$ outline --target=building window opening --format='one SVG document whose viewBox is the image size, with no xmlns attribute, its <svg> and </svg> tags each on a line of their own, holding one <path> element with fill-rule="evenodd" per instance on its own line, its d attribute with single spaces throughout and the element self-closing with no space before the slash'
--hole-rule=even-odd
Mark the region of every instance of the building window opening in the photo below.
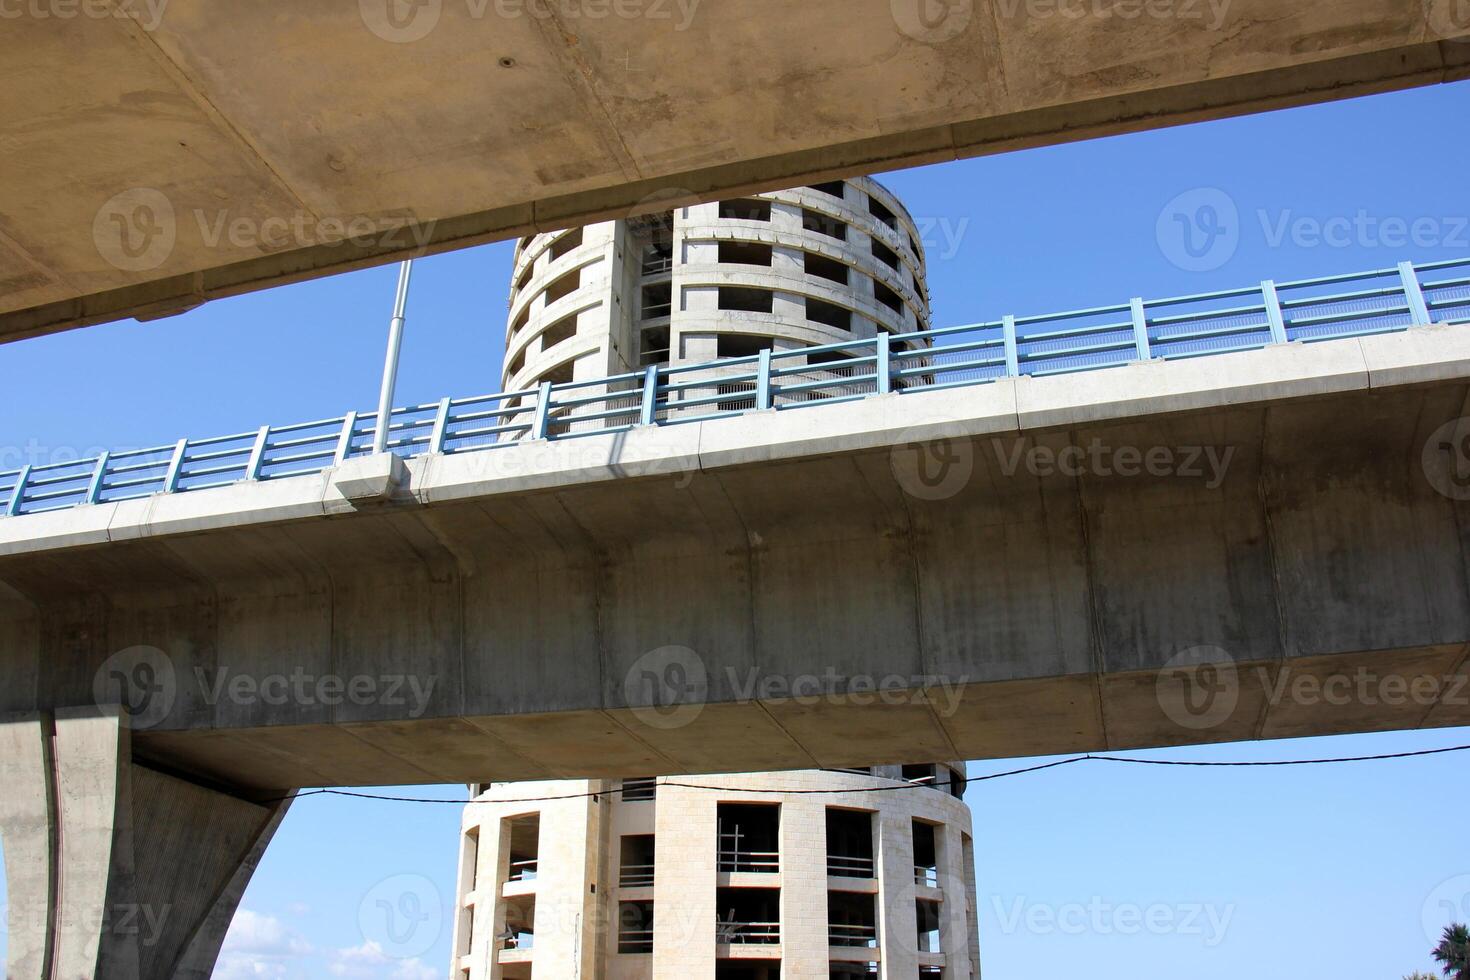
<svg viewBox="0 0 1470 980">
<path fill-rule="evenodd" d="M 946 767 L 945 772 L 947 780 L 945 785 L 951 796 L 957 799 L 963 799 L 966 783 L 965 777 L 955 770 Z"/>
<path fill-rule="evenodd" d="M 575 360 L 568 360 L 554 367 L 543 374 L 539 380 L 553 385 L 570 383 L 574 380 Z"/>
<path fill-rule="evenodd" d="M 891 229 L 897 231 L 898 227 L 897 217 L 893 211 L 876 198 L 870 195 L 868 199 L 868 210 L 876 219 L 886 225 Z"/>
<path fill-rule="evenodd" d="M 827 874 L 831 876 L 872 879 L 875 873 L 872 812 L 829 808 L 826 813 L 827 857 Z"/>
<path fill-rule="evenodd" d="M 534 881 L 537 877 L 539 864 L 539 844 L 540 822 L 539 814 L 509 819 L 509 856 L 508 882 Z"/>
<path fill-rule="evenodd" d="M 772 247 L 768 244 L 733 241 L 720 241 L 718 248 L 718 259 L 720 263 L 770 267 L 772 263 Z"/>
<path fill-rule="evenodd" d="M 641 777 L 624 779 L 621 784 L 621 797 L 624 802 L 643 801 L 654 801 L 656 796 L 656 777 Z"/>
<path fill-rule="evenodd" d="M 776 873 L 780 869 L 779 848 L 780 806 L 775 804 L 719 803 L 717 811 L 718 823 L 718 870 L 723 873 Z"/>
<path fill-rule="evenodd" d="M 507 378 L 512 377 L 520 372 L 524 366 L 526 355 L 526 351 L 524 347 L 512 360 L 507 371 Z"/>
<path fill-rule="evenodd" d="M 654 903 L 650 901 L 619 901 L 618 950 L 619 954 L 647 954 L 653 952 L 654 942 Z"/>
<path fill-rule="evenodd" d="M 529 283 L 534 273 L 534 263 L 528 262 L 514 284 L 514 290 L 515 294 L 521 293 Z"/>
<path fill-rule="evenodd" d="M 664 364 L 670 360 L 670 330 L 668 326 L 650 328 L 643 330 L 641 334 L 640 345 L 640 365 L 646 367 L 653 364 Z"/>
<path fill-rule="evenodd" d="M 917 260 L 921 254 L 918 241 L 914 239 L 912 235 L 908 235 L 908 240 L 911 250 Z"/>
<path fill-rule="evenodd" d="M 552 282 L 545 290 L 545 304 L 549 305 L 573 293 L 581 286 L 581 269 L 575 269 L 561 276 Z"/>
<path fill-rule="evenodd" d="M 875 978 L 879 976 L 879 964 L 875 962 L 862 963 L 855 962 L 853 963 L 834 963 L 830 965 L 829 980 L 861 980 L 861 978 Z"/>
<path fill-rule="evenodd" d="M 836 891 L 828 891 L 828 923 L 829 945 L 835 947 L 876 948 L 878 944 L 875 895 Z"/>
<path fill-rule="evenodd" d="M 671 316 L 672 286 L 670 282 L 663 282 L 642 287 L 641 298 L 641 320 L 647 320 L 663 318 Z"/>
<path fill-rule="evenodd" d="M 937 774 L 937 767 L 931 763 L 923 765 L 903 765 L 901 773 L 902 779 L 911 783 L 932 785 L 936 782 Z"/>
<path fill-rule="evenodd" d="M 721 286 L 718 291 L 718 308 L 723 311 L 740 311 L 771 314 L 773 307 L 773 294 L 769 290 L 747 287 Z"/>
<path fill-rule="evenodd" d="M 781 980 L 781 960 L 762 959 L 758 961 L 723 960 L 717 961 L 714 980 Z"/>
<path fill-rule="evenodd" d="M 662 275 L 669 272 L 673 265 L 673 212 L 668 212 L 645 220 L 638 232 L 643 240 L 641 252 L 641 275 L 646 276 Z"/>
<path fill-rule="evenodd" d="M 916 911 L 918 948 L 920 952 L 942 953 L 940 942 L 940 902 L 924 899 L 915 899 Z"/>
<path fill-rule="evenodd" d="M 920 980 L 927 980 L 927 978 L 934 978 L 934 980 L 942 980 L 943 974 L 943 968 L 938 966 L 929 965 L 919 967 L 919 974 Z"/>
<path fill-rule="evenodd" d="M 543 330 L 541 337 L 541 348 L 544 352 L 564 341 L 572 338 L 577 333 L 577 316 L 567 316 L 555 322 Z"/>
<path fill-rule="evenodd" d="M 845 286 L 849 284 L 849 267 L 842 262 L 823 256 L 811 253 L 804 253 L 804 269 L 809 275 L 838 283 Z"/>
<path fill-rule="evenodd" d="M 771 204 L 769 200 L 759 199 L 738 199 L 740 200 L 721 201 L 719 205 L 719 218 L 726 219 L 760 221 L 771 221 Z"/>
<path fill-rule="evenodd" d="M 502 950 L 530 950 L 535 948 L 535 896 L 527 895 L 505 900 L 505 928 L 497 938 L 497 947 Z"/>
<path fill-rule="evenodd" d="M 840 180 L 835 180 L 821 183 L 806 185 L 811 189 L 842 200 L 845 195 L 845 182 Z"/>
<path fill-rule="evenodd" d="M 939 887 L 938 877 L 937 843 L 934 825 L 914 819 L 912 823 L 913 849 L 915 868 L 915 883 L 920 886 Z"/>
<path fill-rule="evenodd" d="M 765 888 L 742 888 L 724 887 L 717 890 L 717 924 L 716 940 L 718 945 L 773 945 L 780 944 L 779 889 Z"/>
<path fill-rule="evenodd" d="M 847 224 L 842 220 L 811 209 L 803 209 L 803 226 L 804 230 L 826 236 L 841 241 L 845 241 L 847 236 Z"/>
<path fill-rule="evenodd" d="M 871 242 L 872 253 L 876 259 L 895 271 L 900 270 L 899 258 L 896 252 L 874 237 Z"/>
<path fill-rule="evenodd" d="M 646 835 L 626 835 L 621 837 L 620 846 L 620 867 L 619 886 L 627 888 L 653 886 L 655 878 L 655 837 L 651 834 Z"/>
<path fill-rule="evenodd" d="M 722 359 L 748 357 L 758 355 L 761 351 L 773 349 L 773 338 L 765 336 L 732 334 L 723 334 L 717 337 L 717 356 Z"/>
<path fill-rule="evenodd" d="M 834 304 L 808 297 L 805 301 L 807 320 L 845 331 L 851 331 L 852 325 L 851 320 L 852 316 L 851 311 Z"/>
<path fill-rule="evenodd" d="M 530 304 L 528 303 L 521 311 L 513 323 L 511 329 L 511 335 L 514 336 L 520 332 L 526 325 L 530 316 Z"/>
<path fill-rule="evenodd" d="M 904 313 L 904 303 L 898 294 L 884 283 L 874 280 L 875 297 L 878 302 L 896 314 L 901 318 Z"/>
<path fill-rule="evenodd" d="M 553 262 L 582 245 L 584 238 L 584 230 L 579 227 L 566 232 L 553 241 L 548 250 Z"/>
</svg>

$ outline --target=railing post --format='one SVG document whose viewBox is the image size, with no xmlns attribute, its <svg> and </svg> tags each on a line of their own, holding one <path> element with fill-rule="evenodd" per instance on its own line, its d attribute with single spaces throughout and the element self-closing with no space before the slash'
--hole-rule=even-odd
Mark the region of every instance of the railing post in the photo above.
<svg viewBox="0 0 1470 980">
<path fill-rule="evenodd" d="M 258 480 L 263 464 L 270 426 L 262 426 L 258 433 L 246 468 L 244 479 L 251 481 Z"/>
<path fill-rule="evenodd" d="M 177 490 L 187 450 L 188 439 L 181 439 L 176 446 L 163 482 L 161 493 L 172 493 Z"/>
<path fill-rule="evenodd" d="M 24 464 L 19 472 L 16 483 L 11 496 L 6 506 L 5 512 L 6 516 L 15 516 L 19 514 L 24 498 L 25 488 L 31 472 L 31 464 Z"/>
<path fill-rule="evenodd" d="M 882 394 L 891 393 L 892 387 L 891 335 L 881 328 L 876 338 L 876 356 L 875 365 L 876 387 L 877 393 Z"/>
<path fill-rule="evenodd" d="M 548 439 L 549 415 L 552 387 L 551 381 L 542 381 L 539 386 L 537 403 L 531 433 L 533 439 Z"/>
<path fill-rule="evenodd" d="M 86 496 L 85 503 L 92 504 L 98 503 L 103 489 L 105 476 L 111 453 L 104 451 L 99 455 Z"/>
<path fill-rule="evenodd" d="M 445 397 L 440 402 L 431 435 L 428 450 L 430 454 L 443 453 L 446 439 L 451 405 L 451 398 Z"/>
<path fill-rule="evenodd" d="M 1270 327 L 1271 343 L 1276 344 L 1286 343 L 1288 338 L 1286 333 L 1284 316 L 1277 288 L 1273 280 L 1262 281 L 1261 288 L 1265 309 Z"/>
<path fill-rule="evenodd" d="M 1016 318 L 1012 315 L 1005 315 L 1003 319 L 1003 335 L 1007 377 L 1020 377 L 1016 323 Z"/>
<path fill-rule="evenodd" d="M 345 417 L 342 430 L 339 438 L 335 456 L 334 464 L 339 465 L 347 459 L 351 452 L 353 439 L 359 416 L 356 411 L 349 411 Z"/>
<path fill-rule="evenodd" d="M 771 352 L 769 348 L 759 351 L 757 365 L 757 374 L 755 400 L 755 410 L 762 410 L 771 408 L 772 403 L 771 384 Z"/>
<path fill-rule="evenodd" d="M 658 378 L 658 364 L 650 364 L 645 370 L 644 374 L 639 424 L 644 425 L 654 425 L 656 421 Z"/>
<path fill-rule="evenodd" d="M 1414 264 L 1405 260 L 1398 264 L 1402 285 L 1407 299 L 1412 325 L 1429 325 L 1433 323 Z"/>
<path fill-rule="evenodd" d="M 1131 313 L 1135 346 L 1138 360 L 1147 361 L 1151 359 L 1151 349 L 1147 326 L 1147 314 L 1144 299 L 1136 297 L 1130 300 Z"/>
</svg>

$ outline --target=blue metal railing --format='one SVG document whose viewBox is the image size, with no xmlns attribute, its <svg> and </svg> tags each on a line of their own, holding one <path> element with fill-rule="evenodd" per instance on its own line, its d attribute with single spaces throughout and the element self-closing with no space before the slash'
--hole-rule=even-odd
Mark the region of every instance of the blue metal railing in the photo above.
<svg viewBox="0 0 1470 980">
<path fill-rule="evenodd" d="M 394 409 L 390 417 L 389 449 L 404 456 L 490 450 L 530 439 L 552 439 L 729 417 L 762 410 L 830 405 L 881 394 L 984 384 L 1002 378 L 1094 370 L 1150 359 L 1175 359 L 1249 350 L 1292 341 L 1310 342 L 1405 330 L 1413 325 L 1470 323 L 1470 257 L 1292 282 L 1267 282 L 1244 288 L 995 321 L 726 359 L 694 365 L 654 365 L 632 373 Z M 38 464 L 0 473 L 0 517 L 319 472 L 370 450 L 377 414 L 369 412 L 148 449 L 106 453 L 84 460 Z"/>
</svg>

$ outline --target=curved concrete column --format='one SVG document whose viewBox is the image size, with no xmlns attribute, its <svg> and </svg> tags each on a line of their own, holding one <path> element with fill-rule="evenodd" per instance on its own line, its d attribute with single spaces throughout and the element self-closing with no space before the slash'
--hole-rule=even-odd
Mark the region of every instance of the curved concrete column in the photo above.
<svg viewBox="0 0 1470 980">
<path fill-rule="evenodd" d="M 141 766 L 131 758 L 130 733 L 115 708 L 84 708 L 0 719 L 0 777 L 9 791 L 0 803 L 0 833 L 4 833 L 11 936 L 7 976 L 16 980 L 155 980 L 205 980 L 211 973 L 234 911 L 260 857 L 289 805 L 289 800 L 254 801 Z"/>
</svg>

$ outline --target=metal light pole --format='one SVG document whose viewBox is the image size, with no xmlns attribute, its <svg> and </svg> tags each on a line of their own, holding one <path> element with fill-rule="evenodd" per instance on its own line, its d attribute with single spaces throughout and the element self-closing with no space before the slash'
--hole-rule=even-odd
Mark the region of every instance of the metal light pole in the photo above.
<svg viewBox="0 0 1470 980">
<path fill-rule="evenodd" d="M 377 413 L 373 447 L 373 452 L 377 454 L 387 452 L 389 428 L 405 320 L 406 305 L 412 268 L 412 260 L 405 260 L 400 265 L 393 315 L 391 321 Z"/>
</svg>

